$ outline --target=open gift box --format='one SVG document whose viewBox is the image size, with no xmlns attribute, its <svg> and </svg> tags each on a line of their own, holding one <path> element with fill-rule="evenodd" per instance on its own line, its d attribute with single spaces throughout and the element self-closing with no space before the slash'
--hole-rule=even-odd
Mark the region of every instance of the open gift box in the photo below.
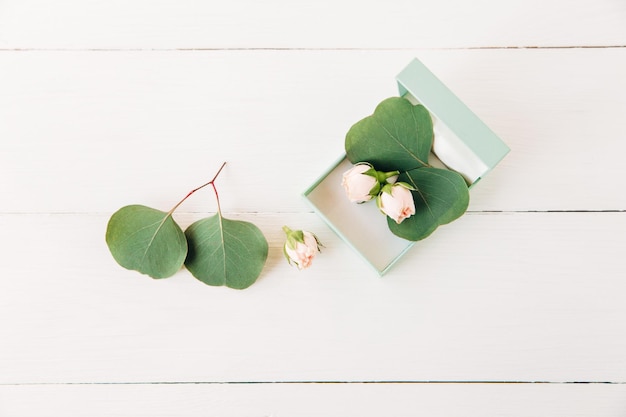
<svg viewBox="0 0 626 417">
<path fill-rule="evenodd" d="M 492 131 L 435 76 L 419 60 L 415 59 L 396 77 L 400 94 L 414 104 L 422 104 L 430 113 L 433 123 L 434 139 L 429 164 L 455 171 L 462 175 L 470 188 L 477 184 L 511 149 Z M 409 250 L 415 242 L 402 239 L 391 232 L 384 221 L 380 221 L 380 212 L 375 203 L 358 205 L 349 201 L 342 186 L 342 174 L 353 166 L 344 155 L 327 170 L 304 194 L 305 198 L 321 218 L 345 241 L 352 247 L 381 275 L 385 274 L 401 256 Z"/>
</svg>

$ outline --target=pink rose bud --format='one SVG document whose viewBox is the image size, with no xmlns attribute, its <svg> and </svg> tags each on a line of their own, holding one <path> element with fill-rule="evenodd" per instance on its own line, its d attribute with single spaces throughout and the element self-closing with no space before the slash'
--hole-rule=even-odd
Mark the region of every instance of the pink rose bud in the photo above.
<svg viewBox="0 0 626 417">
<path fill-rule="evenodd" d="M 392 219 L 398 224 L 415 213 L 415 207 L 413 198 L 410 190 L 414 190 L 411 186 L 405 183 L 400 182 L 392 185 L 390 184 L 383 187 L 382 191 L 377 200 L 378 205 L 381 211 Z"/>
<path fill-rule="evenodd" d="M 343 174 L 342 183 L 348 198 L 352 202 L 361 203 L 370 200 L 377 195 L 380 190 L 380 185 L 375 171 L 372 166 L 366 163 L 359 163 Z"/>
<path fill-rule="evenodd" d="M 284 254 L 289 263 L 294 262 L 300 270 L 307 268 L 310 266 L 317 253 L 322 245 L 314 234 L 310 232 L 301 230 L 293 231 L 286 226 L 282 226 L 287 236 L 287 240 L 283 248 Z"/>
</svg>

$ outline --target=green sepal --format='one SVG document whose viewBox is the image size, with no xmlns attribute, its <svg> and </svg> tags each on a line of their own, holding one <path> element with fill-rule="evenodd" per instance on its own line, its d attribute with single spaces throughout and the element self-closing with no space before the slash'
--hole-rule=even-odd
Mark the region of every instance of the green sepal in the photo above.
<svg viewBox="0 0 626 417">
<path fill-rule="evenodd" d="M 373 197 L 375 197 L 379 195 L 381 189 L 381 185 L 380 182 L 377 181 L 370 191 L 369 190 L 369 195 Z"/>
<path fill-rule="evenodd" d="M 385 214 L 382 209 L 382 202 L 381 198 L 383 190 L 381 193 L 377 196 L 376 201 L 377 206 L 381 213 Z"/>
<path fill-rule="evenodd" d="M 405 182 L 397 182 L 393 184 L 395 185 L 402 186 L 402 187 L 407 189 L 411 191 L 415 191 L 418 189 L 413 186 Z"/>
<path fill-rule="evenodd" d="M 298 230 L 294 231 L 287 226 L 283 226 L 282 230 L 286 233 L 287 239 L 284 248 L 288 247 L 293 250 L 295 250 L 297 246 L 297 243 L 304 243 L 304 234 L 302 230 Z M 285 254 L 288 258 L 287 254 L 285 249 Z"/>
<path fill-rule="evenodd" d="M 388 183 L 384 185 L 381 190 L 381 195 L 383 192 L 391 195 L 392 193 L 392 189 L 394 184 L 390 184 Z"/>
<path fill-rule="evenodd" d="M 287 252 L 286 248 L 286 244 L 284 245 L 283 246 L 283 254 L 284 256 L 287 260 L 289 264 L 290 266 L 292 261 Z"/>
<path fill-rule="evenodd" d="M 392 177 L 400 174 L 400 172 L 396 170 L 394 171 L 383 172 L 381 171 L 377 171 L 377 181 L 383 184 L 388 183 L 388 179 Z"/>
<path fill-rule="evenodd" d="M 366 163 L 362 163 L 358 164 L 355 165 L 359 165 L 364 164 L 370 166 L 370 170 L 369 168 L 368 170 L 363 172 L 362 175 L 365 175 L 373 177 L 377 179 L 378 177 L 378 171 L 375 170 L 370 164 Z"/>
<path fill-rule="evenodd" d="M 310 232 L 311 234 L 314 238 L 318 247 L 318 252 L 321 252 L 321 247 L 325 247 L 320 241 L 316 235 L 314 233 Z"/>
</svg>

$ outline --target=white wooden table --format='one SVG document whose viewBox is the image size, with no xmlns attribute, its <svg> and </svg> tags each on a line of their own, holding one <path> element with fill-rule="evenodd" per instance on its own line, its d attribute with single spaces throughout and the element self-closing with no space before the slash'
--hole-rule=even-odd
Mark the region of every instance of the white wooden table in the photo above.
<svg viewBox="0 0 626 417">
<path fill-rule="evenodd" d="M 626 167 L 626 4 L 623 0 L 407 1 L 320 0 L 313 2 L 235 0 L 227 2 L 187 0 L 0 0 L 0 416 L 626 416 Z M 383 99 L 397 94 L 394 77 L 414 57 L 418 57 L 513 149 L 496 169 L 472 190 L 469 213 L 416 246 L 382 280 L 307 207 L 300 194 L 342 153 L 346 130 Z M 223 161 L 229 162 L 218 180 L 224 215 L 257 223 L 270 242 L 269 260 L 258 282 L 244 292 L 206 286 L 183 270 L 170 279 L 157 281 L 117 266 L 103 241 L 108 217 L 121 206 L 136 203 L 167 210 L 189 190 L 208 180 Z M 311 269 L 299 273 L 282 259 L 282 224 L 315 231 L 326 247 Z M 174 216 L 183 228 L 217 209 L 208 191 L 185 202 Z"/>
</svg>

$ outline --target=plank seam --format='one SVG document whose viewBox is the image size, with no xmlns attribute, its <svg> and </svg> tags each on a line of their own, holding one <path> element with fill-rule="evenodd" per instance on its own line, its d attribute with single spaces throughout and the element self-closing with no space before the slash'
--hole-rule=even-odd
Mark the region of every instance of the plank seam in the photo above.
<svg viewBox="0 0 626 417">
<path fill-rule="evenodd" d="M 288 52 L 293 51 L 297 52 L 304 51 L 326 51 L 330 52 L 335 51 L 373 51 L 403 51 L 426 50 L 445 50 L 449 51 L 462 50 L 537 50 L 545 49 L 547 50 L 564 49 L 619 49 L 626 48 L 626 45 L 617 45 L 558 45 L 536 46 L 529 45 L 513 46 L 483 46 L 427 48 L 421 47 L 379 48 L 341 47 L 336 48 L 324 47 L 227 47 L 169 48 L 18 48 L 0 48 L 0 52 L 217 52 L 222 51 L 226 52 L 233 51 L 281 51 Z"/>
<path fill-rule="evenodd" d="M 626 381 L 488 381 L 456 381 L 452 380 L 448 381 L 431 381 L 423 380 L 407 381 L 403 380 L 393 381 L 382 381 L 378 380 L 364 381 L 308 381 L 304 380 L 302 381 L 179 381 L 143 382 L 55 382 L 33 383 L 0 383 L 0 387 L 5 386 L 58 386 L 65 385 L 69 386 L 84 385 L 196 385 L 286 385 L 309 384 L 334 384 L 339 385 L 343 384 L 347 385 L 354 384 L 413 384 L 418 385 L 435 384 L 440 385 L 467 384 L 478 385 L 482 384 L 489 385 L 501 384 L 516 385 L 626 385 Z"/>
</svg>

